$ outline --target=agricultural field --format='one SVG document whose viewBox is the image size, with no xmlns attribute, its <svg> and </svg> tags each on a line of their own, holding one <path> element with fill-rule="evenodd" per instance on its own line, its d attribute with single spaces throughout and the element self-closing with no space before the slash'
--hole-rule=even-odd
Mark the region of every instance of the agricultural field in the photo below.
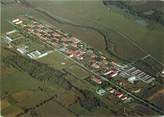
<svg viewBox="0 0 164 117">
<path fill-rule="evenodd" d="M 54 68 L 56 68 L 60 70 L 64 69 L 74 64 L 74 62 L 70 60 L 66 57 L 64 56 L 60 53 L 54 50 L 53 53 L 52 53 L 45 57 L 38 59 L 38 61 L 45 63 L 49 65 Z"/>
<path fill-rule="evenodd" d="M 75 2 L 71 1 L 67 2 L 61 1 L 51 1 L 51 3 L 47 2 L 40 2 L 33 0 L 33 2 L 31 2 L 34 6 L 39 7 L 47 12 L 53 16 L 58 16 L 69 20 L 83 25 L 87 25 L 92 26 L 99 27 L 99 29 L 105 30 L 109 31 L 109 35 L 111 39 L 116 47 L 117 56 L 118 54 L 124 58 L 126 58 L 132 60 L 143 57 L 145 54 L 143 50 L 150 54 L 154 57 L 161 62 L 163 62 L 163 55 L 164 51 L 163 46 L 159 46 L 164 44 L 163 39 L 163 27 L 157 24 L 153 29 L 151 29 L 145 26 L 141 25 L 138 24 L 134 19 L 134 18 L 125 17 L 124 14 L 118 12 L 103 5 L 102 1 L 89 1 L 85 2 L 79 1 Z M 94 43 L 93 43 L 95 39 L 93 37 L 92 40 L 91 46 L 92 45 L 96 44 Z M 103 45 L 99 43 L 100 48 Z M 142 48 L 139 48 L 134 45 L 136 45 Z M 80 15 L 84 13 L 83 17 Z M 118 34 L 118 32 L 122 33 L 123 34 Z M 48 6 L 50 7 L 46 7 L 46 3 Z M 114 33 L 113 31 L 111 32 L 110 30 L 114 30 Z M 120 35 L 117 37 L 115 36 Z M 103 40 L 102 37 L 101 40 Z M 76 9 L 75 11 L 73 10 Z M 84 39 L 86 38 L 81 38 Z"/>
<path fill-rule="evenodd" d="M 71 1 L 67 2 L 61 1 L 50 1 L 48 2 L 32 0 L 30 2 L 33 6 L 45 11 L 55 18 L 58 18 L 65 21 L 72 22 L 86 26 L 93 26 L 97 27 L 101 30 L 109 33 L 110 38 L 114 45 L 115 49 L 116 55 L 127 60 L 135 60 L 140 58 L 146 55 L 143 50 L 150 54 L 154 57 L 161 62 L 163 62 L 163 46 L 158 45 L 164 44 L 163 39 L 163 27 L 157 25 L 151 29 L 145 26 L 137 24 L 134 18 L 125 17 L 124 14 L 118 12 L 111 8 L 111 9 L 105 6 L 102 1 L 90 1 L 86 2 L 78 1 L 75 2 Z M 105 42 L 102 36 L 93 30 L 89 29 L 82 28 L 60 23 L 46 15 L 31 8 L 28 8 L 21 4 L 14 4 L 10 5 L 2 5 L 2 15 L 6 12 L 5 19 L 9 19 L 17 15 L 25 14 L 29 14 L 34 16 L 44 21 L 54 25 L 66 31 L 70 32 L 78 37 L 87 43 L 100 50 L 104 53 L 108 55 L 107 51 L 105 49 Z M 4 22 L 2 19 L 2 24 L 3 28 L 2 33 L 7 27 L 11 28 L 11 27 L 6 20 Z M 10 6 L 7 11 L 4 10 Z M 130 41 L 125 37 L 129 37 Z M 95 39 L 97 43 L 93 43 Z M 83 17 L 79 14 L 84 14 Z M 119 31 L 123 34 L 118 34 Z M 18 10 L 11 10 L 15 8 Z M 138 46 L 141 47 L 142 48 L 138 48 Z M 136 34 L 137 31 L 137 36 Z M 121 46 L 120 44 L 121 41 Z"/>
<path fill-rule="evenodd" d="M 73 110 L 76 111 L 72 113 L 69 109 L 68 106 L 74 104 L 76 99 L 79 94 L 80 97 L 80 93 L 77 92 L 79 91 L 73 90 L 68 90 L 64 88 L 60 87 L 60 85 L 47 81 L 43 82 L 32 77 L 26 72 L 21 71 L 17 68 L 6 65 L 6 62 L 3 62 L 1 67 L 4 67 L 3 71 L 1 83 L 3 82 L 3 88 L 1 89 L 2 93 L 2 101 L 1 99 L 2 113 L 4 115 L 11 116 L 15 116 L 23 112 L 25 116 L 32 116 L 33 113 L 37 114 L 38 113 L 42 115 L 48 116 L 52 116 L 48 114 L 50 111 L 53 116 L 54 113 L 59 115 L 60 116 L 67 114 L 67 115 L 74 116 L 80 112 L 77 110 Z M 15 54 L 3 48 L 2 54 L 3 53 L 2 59 L 4 59 L 4 57 L 14 56 Z M 44 105 L 41 103 L 49 99 L 52 95 L 56 95 L 56 97 L 52 99 L 52 102 L 48 102 Z M 27 109 L 33 108 L 37 108 L 30 113 L 24 109 L 28 108 Z M 50 108 L 48 112 L 47 111 L 43 111 L 44 109 L 45 108 Z M 50 109 L 56 108 L 59 110 L 54 111 Z M 82 110 L 81 107 L 80 105 L 79 109 Z M 87 113 L 89 113 L 88 111 L 84 109 Z M 65 101 L 63 101 L 63 97 L 64 99 Z M 70 101 L 66 101 L 66 100 L 68 100 Z"/>
<path fill-rule="evenodd" d="M 1 52 L 0 67 L 1 77 L 0 84 L 2 84 L 1 91 L 1 114 L 8 117 L 43 117 L 52 117 L 55 115 L 61 117 L 66 115 L 71 117 L 88 116 L 107 116 L 111 115 L 116 116 L 133 116 L 158 115 L 163 113 L 163 103 L 160 103 L 163 97 L 163 83 L 162 74 L 164 59 L 164 39 L 163 26 L 154 22 L 152 26 L 139 23 L 134 16 L 128 16 L 120 10 L 114 7 L 108 7 L 103 4 L 103 0 L 85 1 L 67 1 L 63 0 L 59 1 L 53 0 L 48 1 L 38 0 L 0 0 L 1 7 L 1 37 L 0 46 Z M 147 83 L 150 78 L 152 81 Z M 134 68 L 135 70 L 129 71 Z"/>
</svg>

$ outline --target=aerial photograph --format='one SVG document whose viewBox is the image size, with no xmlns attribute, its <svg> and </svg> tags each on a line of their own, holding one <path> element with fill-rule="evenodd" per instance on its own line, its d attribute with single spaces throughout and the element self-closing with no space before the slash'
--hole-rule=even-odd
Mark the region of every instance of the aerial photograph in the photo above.
<svg viewBox="0 0 164 117">
<path fill-rule="evenodd" d="M 0 117 L 143 117 L 164 117 L 164 0 L 0 0 L 1 21 L 0 26 L 0 104 Z"/>
</svg>

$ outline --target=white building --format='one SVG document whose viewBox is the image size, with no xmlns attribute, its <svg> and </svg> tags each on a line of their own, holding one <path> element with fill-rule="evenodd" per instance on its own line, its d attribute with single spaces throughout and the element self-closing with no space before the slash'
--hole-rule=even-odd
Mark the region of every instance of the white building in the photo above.
<svg viewBox="0 0 164 117">
<path fill-rule="evenodd" d="M 97 88 L 96 93 L 102 96 L 104 95 L 106 91 L 103 89 L 98 89 Z"/>
<path fill-rule="evenodd" d="M 24 55 L 25 54 L 28 52 L 28 46 L 22 46 L 24 47 L 17 48 L 17 51 Z"/>
<path fill-rule="evenodd" d="M 134 76 L 132 76 L 128 78 L 128 81 L 133 84 L 136 80 L 137 81 L 136 77 Z"/>
<path fill-rule="evenodd" d="M 162 71 L 162 74 L 164 74 L 164 68 Z"/>
</svg>

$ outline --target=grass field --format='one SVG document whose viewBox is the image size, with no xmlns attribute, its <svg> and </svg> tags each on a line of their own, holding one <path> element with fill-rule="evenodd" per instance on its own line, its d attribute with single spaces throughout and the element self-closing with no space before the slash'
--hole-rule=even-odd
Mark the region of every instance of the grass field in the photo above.
<svg viewBox="0 0 164 117">
<path fill-rule="evenodd" d="M 45 57 L 38 59 L 39 61 L 47 64 L 50 65 L 50 66 L 55 68 L 61 70 L 64 68 L 66 68 L 72 65 L 73 63 L 74 65 L 74 62 L 69 60 L 69 59 L 58 52 L 56 51 L 54 51 L 54 52 Z M 63 63 L 65 64 L 62 64 Z"/>
<path fill-rule="evenodd" d="M 5 117 L 15 117 L 18 113 L 22 112 L 22 109 L 19 108 L 15 106 L 12 105 L 8 107 L 2 111 L 2 114 L 7 116 Z"/>
<path fill-rule="evenodd" d="M 10 92 L 8 93 L 13 93 L 18 92 L 24 90 L 29 90 L 33 88 L 35 88 L 41 84 L 42 83 L 40 83 L 36 80 L 32 78 L 25 73 L 19 71 L 13 68 L 9 68 L 10 72 L 7 71 L 2 73 L 2 78 L 1 82 L 3 82 L 3 86 L 1 92 L 2 90 L 2 94 L 3 96 L 4 92 L 9 90 Z M 29 84 L 28 82 L 26 85 L 25 81 L 28 81 L 32 83 Z M 7 68 L 6 70 L 8 70 Z"/>
<path fill-rule="evenodd" d="M 45 63 L 54 68 L 57 69 L 61 70 L 64 69 L 72 74 L 73 76 L 70 75 L 66 77 L 66 78 L 76 86 L 80 88 L 86 89 L 84 88 L 91 88 L 92 90 L 92 86 L 88 85 L 90 84 L 86 82 L 88 81 L 83 80 L 90 75 L 89 74 L 86 70 L 85 70 L 73 62 L 73 61 L 59 53 L 60 52 L 55 51 L 54 52 L 45 57 L 39 59 L 37 60 L 43 63 Z M 65 63 L 63 66 L 62 63 Z"/>
<path fill-rule="evenodd" d="M 163 31 L 163 27 L 156 24 L 153 29 L 140 25 L 132 18 L 126 17 L 122 14 L 112 9 L 108 8 L 103 5 L 102 1 L 84 1 L 86 2 L 78 1 L 49 1 L 47 2 L 34 0 L 30 1 L 33 5 L 37 7 L 45 10 L 53 16 L 57 16 L 68 19 L 72 22 L 77 23 L 84 25 L 88 25 L 97 27 L 101 29 L 109 31 L 109 35 L 115 46 L 116 50 L 116 54 L 122 57 L 130 60 L 134 60 L 140 58 L 144 56 L 141 50 L 136 50 L 138 49 L 122 36 L 117 36 L 117 31 L 127 35 L 129 37 L 138 45 L 140 46 L 147 52 L 153 56 L 159 61 L 164 62 L 164 55 L 163 57 L 164 49 L 164 43 L 163 39 L 164 35 Z M 62 25 L 56 22 L 40 13 L 29 8 L 24 7 L 20 4 L 14 4 L 10 5 L 2 5 L 2 17 L 4 14 L 4 18 L 2 18 L 2 33 L 12 28 L 7 21 L 14 17 L 18 15 L 25 14 L 33 15 L 43 21 L 47 23 L 55 25 L 64 30 L 71 33 L 89 44 L 105 53 L 105 44 L 102 37 L 97 33 L 93 31 L 79 28 L 68 25 Z M 116 32 L 110 31 L 110 29 L 116 30 Z"/>
<path fill-rule="evenodd" d="M 32 0 L 31 3 L 36 6 L 46 10 L 51 14 L 55 16 L 56 15 L 67 19 L 73 22 L 78 23 L 85 25 L 95 26 L 108 31 L 115 48 L 114 49 L 118 55 L 131 60 L 138 59 L 146 54 L 137 50 L 137 48 L 132 45 L 130 41 L 121 36 L 116 32 L 110 29 L 113 29 L 122 32 L 131 37 L 134 43 L 136 43 L 149 53 L 162 62 L 164 62 L 164 48 L 164 43 L 163 36 L 164 38 L 163 28 L 157 24 L 153 29 L 143 26 L 137 24 L 133 19 L 129 19 L 122 14 L 108 8 L 103 5 L 102 1 L 84 1 L 86 2 L 78 1 L 50 1 L 46 2 L 42 1 Z M 58 101 L 64 106 L 54 101 L 46 104 L 40 108 L 36 111 L 40 113 L 44 116 L 52 116 L 55 114 L 63 116 L 66 115 L 71 116 L 75 116 L 65 107 L 71 105 L 70 108 L 72 110 L 79 114 L 89 114 L 89 112 L 87 111 L 78 104 L 70 105 L 75 101 L 75 95 L 73 91 L 67 91 L 59 86 L 50 82 L 42 82 L 35 79 L 25 72 L 1 63 L 0 69 L 2 73 L 2 79 L 0 80 L 0 84 L 2 84 L 1 95 L 4 99 L 0 101 L 3 102 L 2 113 L 6 115 L 13 116 L 22 111 L 22 107 L 32 107 L 37 104 L 46 99 L 53 94 L 57 94 L 62 99 Z M 69 25 L 64 25 L 60 24 L 44 15 L 30 8 L 26 8 L 20 4 L 16 3 L 15 4 L 3 5 L 1 10 L 2 14 L 1 29 L 2 27 L 1 34 L 2 34 L 13 29 L 13 27 L 7 22 L 10 20 L 20 15 L 28 14 L 34 16 L 40 20 L 45 23 L 52 24 L 66 31 L 66 32 L 70 32 L 75 36 L 84 41 L 88 44 L 101 51 L 106 54 L 105 47 L 105 43 L 101 35 L 96 32 L 92 30 L 86 29 L 82 29 L 78 27 L 74 27 Z M 88 83 L 82 78 L 86 78 L 89 75 L 87 71 L 78 66 L 72 61 L 55 51 L 44 58 L 38 59 L 39 62 L 47 64 L 53 68 L 60 70 L 65 69 L 72 73 L 75 77 L 69 75 L 65 78 L 77 87 L 81 89 L 87 89 L 95 92 L 95 87 Z M 110 110 L 105 110 L 101 109 L 94 112 L 95 115 L 104 113 L 105 114 L 111 114 Z M 1 57 L 6 56 L 12 54 L 2 49 Z M 113 109 L 114 104 L 110 101 L 113 99 L 105 101 L 113 106 L 110 107 Z M 32 48 L 36 48 L 40 47 L 40 44 L 34 44 Z M 52 115 L 49 115 L 50 112 Z M 68 103 L 68 101 L 72 103 Z"/>
<path fill-rule="evenodd" d="M 79 66 L 75 65 L 70 66 L 67 70 L 66 68 L 66 70 L 72 73 L 74 73 L 72 74 L 79 78 L 82 79 L 84 79 L 89 76 L 89 73 Z"/>
<path fill-rule="evenodd" d="M 52 102 L 52 103 L 45 104 L 45 105 L 37 110 L 37 112 L 41 115 L 45 117 L 50 116 L 48 117 L 53 117 L 55 114 L 55 116 L 59 116 L 64 117 L 66 115 L 70 117 L 75 117 L 75 115 L 70 112 L 63 107 L 57 103 L 56 102 Z"/>
<path fill-rule="evenodd" d="M 163 37 L 164 37 L 164 33 L 163 32 L 164 28 L 160 26 L 157 23 L 156 26 L 152 29 L 148 28 L 138 24 L 136 22 L 133 18 L 130 18 L 124 17 L 124 15 L 117 12 L 104 6 L 102 2 L 103 1 L 88 1 L 84 2 L 80 1 L 73 2 L 75 1 L 67 1 L 69 2 L 63 1 L 52 1 L 48 2 L 38 1 L 32 0 L 35 2 L 31 2 L 38 7 L 42 8 L 49 12 L 53 15 L 55 16 L 55 15 L 71 20 L 72 22 L 76 22 L 85 25 L 93 25 L 103 29 L 106 26 L 106 30 L 110 30 L 107 28 L 115 29 L 125 34 L 129 37 L 131 37 L 134 42 L 138 45 L 142 47 L 143 49 L 162 62 L 163 62 L 164 58 L 163 54 L 161 53 L 164 53 L 164 46 L 159 46 L 164 44 Z M 136 57 L 139 58 L 143 56 L 138 52 L 136 52 L 136 48 L 133 49 L 127 40 L 120 36 L 117 42 L 114 42 L 116 46 L 118 45 L 117 49 L 118 49 L 117 53 L 121 55 L 126 58 L 131 58 L 135 59 Z M 96 44 L 95 43 L 94 40 L 96 39 L 92 38 L 91 37 L 92 43 L 88 43 L 92 45 Z M 125 46 L 120 46 L 119 42 L 123 45 L 127 45 Z M 115 38 L 112 34 L 111 39 Z M 103 43 L 99 43 L 100 48 L 102 46 L 101 44 Z M 85 38 L 80 38 L 85 41 L 86 41 Z M 127 55 L 123 54 L 126 53 Z"/>
<path fill-rule="evenodd" d="M 1 85 L 2 83 L 1 96 L 2 100 L 1 101 L 2 111 L 2 115 L 8 116 L 11 117 L 15 117 L 18 113 L 23 112 L 23 111 L 22 107 L 26 108 L 31 107 L 35 107 L 36 104 L 38 104 L 51 96 L 57 94 L 55 95 L 59 95 L 62 97 L 64 91 L 66 90 L 61 87 L 60 86 L 50 82 L 42 82 L 33 78 L 26 73 L 22 71 L 20 71 L 12 67 L 7 66 L 6 64 L 2 63 L 0 67 L 2 68 L 3 66 L 2 73 L 2 78 L 0 81 Z M 56 113 L 57 114 L 61 116 L 64 115 L 68 115 L 72 116 L 75 115 L 71 113 L 64 107 L 55 102 L 50 102 L 44 106 L 40 107 L 38 110 L 42 115 L 46 114 L 46 116 L 52 116 L 46 111 L 42 111 L 46 109 L 47 110 L 52 111 L 52 114 Z M 12 53 L 7 51 L 4 48 L 2 52 L 2 57 L 6 57 L 7 56 L 12 55 Z M 66 98 L 71 99 L 68 93 L 65 93 L 64 96 Z M 59 109 L 55 111 L 54 112 L 54 108 Z M 69 93 L 73 93 L 71 90 Z M 59 102 L 62 102 L 62 100 L 59 100 Z M 27 115 L 30 116 L 32 115 Z"/>
<path fill-rule="evenodd" d="M 73 61 L 69 60 L 71 59 L 66 58 L 62 55 L 56 51 L 54 51 L 54 52 L 43 58 L 39 59 L 39 61 L 47 64 L 57 69 L 63 69 L 63 68 L 67 71 L 73 75 L 70 75 L 70 74 L 66 76 L 66 79 L 68 79 L 70 83 L 71 83 L 76 87 L 80 89 L 90 90 L 91 91 L 95 93 L 98 86 L 95 86 L 91 84 L 86 80 L 84 79 L 89 77 L 89 73 L 79 66 L 74 63 L 75 64 L 67 64 L 71 62 L 72 63 Z M 112 112 L 109 110 L 107 112 L 107 110 L 103 108 L 95 110 L 95 112 L 91 113 L 81 108 L 80 105 L 76 104 L 73 103 L 78 95 L 78 93 L 75 93 L 67 91 L 68 92 L 62 93 L 67 95 L 61 95 L 61 97 L 59 97 L 59 100 L 61 100 L 62 104 L 66 105 L 64 106 L 72 105 L 68 107 L 74 112 L 80 114 L 89 116 L 90 115 L 98 114 L 103 115 L 104 113 L 104 117 L 107 113 L 108 114 Z M 113 101 L 112 103 L 111 100 L 108 100 L 103 98 L 104 101 L 110 105 L 113 105 Z M 63 61 L 64 60 L 65 60 L 64 62 L 66 63 L 65 66 L 60 65 Z M 97 97 L 100 97 L 98 94 Z M 66 61 L 67 59 L 69 62 Z M 70 103 L 72 102 L 73 104 Z M 68 100 L 70 101 L 67 101 Z"/>
<path fill-rule="evenodd" d="M 35 110 L 34 111 L 44 116 L 52 116 L 54 113 L 60 116 L 69 115 L 69 116 L 73 116 L 76 114 L 83 114 L 85 115 L 87 111 L 87 114 L 92 114 L 94 113 L 89 112 L 82 107 L 77 107 L 80 109 L 74 109 L 70 106 L 78 102 L 74 102 L 76 101 L 77 97 L 81 96 L 80 92 L 77 91 L 79 90 L 73 89 L 71 90 L 65 89 L 59 85 L 54 83 L 55 82 L 47 81 L 43 82 L 39 80 L 35 79 L 25 72 L 17 69 L 7 65 L 4 63 L 0 65 L 3 67 L 3 71 L 1 83 L 2 84 L 2 93 L 1 97 L 3 98 L 2 103 L 3 101 L 3 107 L 2 114 L 5 115 L 14 116 L 18 114 L 19 113 L 24 112 L 24 108 L 30 108 L 35 107 L 42 102 L 48 98 L 54 95 L 58 96 L 57 97 L 49 102 L 46 103 L 39 107 Z M 95 87 L 90 84 L 86 81 L 79 78 L 71 75 L 67 75 L 66 78 L 69 82 L 79 89 L 84 90 L 89 90 L 95 93 Z M 56 61 L 55 62 L 60 63 L 59 60 L 64 60 L 63 55 L 60 54 L 55 51 L 57 53 L 52 53 L 48 56 L 47 56 L 41 59 L 43 63 L 43 59 L 47 58 L 51 55 L 52 56 L 52 60 L 56 59 Z M 4 48 L 1 49 L 3 49 L 2 54 L 3 52 L 2 57 L 5 57 L 14 55 L 15 54 Z M 79 69 L 76 71 L 81 74 L 86 71 L 81 68 L 78 66 L 74 65 L 75 69 Z M 31 114 L 29 113 L 25 113 L 25 116 L 31 116 Z M 55 69 L 62 69 L 55 65 Z M 94 112 L 98 112 L 100 111 L 96 109 Z M 107 111 L 110 113 L 111 109 Z M 73 62 L 71 61 L 69 60 L 69 62 Z M 54 108 L 58 108 L 54 110 Z"/>
</svg>

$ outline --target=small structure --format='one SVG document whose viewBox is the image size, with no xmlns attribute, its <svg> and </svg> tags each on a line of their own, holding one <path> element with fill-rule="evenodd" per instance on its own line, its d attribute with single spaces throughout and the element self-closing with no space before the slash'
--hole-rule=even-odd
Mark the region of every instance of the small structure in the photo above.
<svg viewBox="0 0 164 117">
<path fill-rule="evenodd" d="M 137 81 L 136 77 L 134 76 L 132 76 L 128 78 L 128 81 L 133 84 L 136 82 L 134 81 Z"/>
<path fill-rule="evenodd" d="M 14 23 L 20 21 L 18 20 L 20 19 L 15 19 L 11 21 Z"/>
<path fill-rule="evenodd" d="M 24 47 L 17 48 L 17 51 L 24 55 L 25 54 L 28 52 L 28 46 L 22 46 Z"/>
<path fill-rule="evenodd" d="M 120 98 L 124 96 L 121 92 L 120 94 L 117 95 L 118 98 Z"/>
<path fill-rule="evenodd" d="M 106 75 L 110 75 L 110 77 L 114 77 L 118 75 L 118 70 L 114 68 L 111 68 L 110 71 L 109 71 L 103 74 Z"/>
<path fill-rule="evenodd" d="M 113 71 L 106 71 L 108 72 L 104 73 L 104 75 L 108 75 Z"/>
<path fill-rule="evenodd" d="M 109 87 L 105 90 L 109 91 L 113 89 L 112 87 Z"/>
<path fill-rule="evenodd" d="M 32 52 L 28 54 L 27 55 L 31 58 L 37 58 L 42 54 L 37 50 Z"/>
<path fill-rule="evenodd" d="M 128 99 L 129 98 L 125 96 L 120 99 L 123 101 Z"/>
<path fill-rule="evenodd" d="M 137 93 L 138 93 L 142 90 L 140 89 L 138 89 L 132 92 Z"/>
<path fill-rule="evenodd" d="M 17 25 L 22 23 L 24 21 L 19 21 L 15 23 Z"/>
<path fill-rule="evenodd" d="M 161 73 L 161 77 L 163 77 L 164 79 L 164 68 Z"/>
<path fill-rule="evenodd" d="M 72 54 L 69 55 L 70 59 L 71 58 L 75 56 Z"/>
<path fill-rule="evenodd" d="M 110 93 L 115 93 L 116 90 L 112 88 L 110 91 Z"/>
<path fill-rule="evenodd" d="M 61 65 L 65 65 L 66 63 L 65 62 L 61 62 Z"/>
<path fill-rule="evenodd" d="M 5 38 L 8 44 L 13 41 L 10 37 L 6 36 Z"/>
<path fill-rule="evenodd" d="M 40 58 L 48 55 L 48 52 L 46 52 L 42 54 L 37 57 Z"/>
<path fill-rule="evenodd" d="M 94 63 L 90 66 L 96 69 L 100 68 L 100 66 L 96 63 Z"/>
<path fill-rule="evenodd" d="M 98 78 L 94 76 L 90 79 L 93 81 L 97 83 L 98 84 L 102 84 L 102 83 L 101 79 Z"/>
<path fill-rule="evenodd" d="M 98 89 L 97 88 L 96 93 L 102 96 L 106 94 L 104 93 L 107 92 L 103 89 Z"/>
<path fill-rule="evenodd" d="M 114 77 L 118 75 L 118 71 L 114 72 L 112 72 L 110 76 L 110 77 Z"/>
<path fill-rule="evenodd" d="M 73 43 L 77 43 L 76 44 L 80 42 L 80 40 L 75 37 L 70 38 L 72 39 Z"/>
<path fill-rule="evenodd" d="M 7 35 L 17 32 L 17 30 L 13 30 L 8 32 L 5 34 Z"/>
<path fill-rule="evenodd" d="M 164 68 L 161 73 L 164 75 Z"/>
</svg>

